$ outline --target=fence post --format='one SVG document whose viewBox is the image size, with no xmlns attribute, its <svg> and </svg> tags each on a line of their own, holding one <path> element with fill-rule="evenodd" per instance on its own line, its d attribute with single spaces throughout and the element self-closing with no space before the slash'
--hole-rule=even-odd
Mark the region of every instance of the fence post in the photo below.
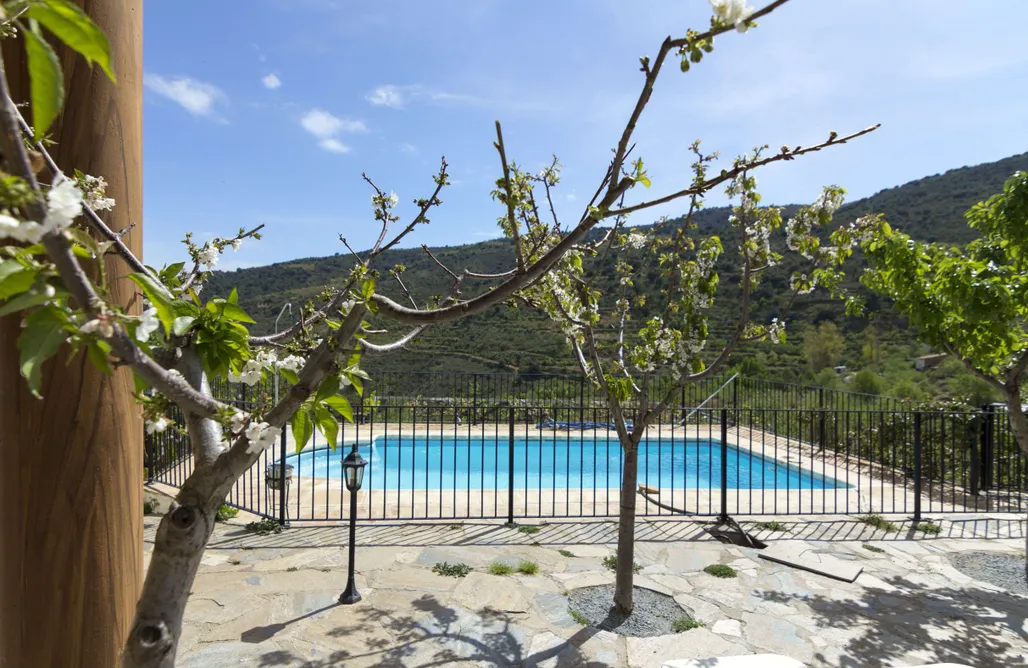
<svg viewBox="0 0 1028 668">
<path fill-rule="evenodd" d="M 993 477 L 995 445 L 995 411 L 993 405 L 987 405 L 983 407 L 985 420 L 982 434 L 982 443 L 980 453 L 980 486 L 982 490 L 988 490 L 993 488 Z"/>
<path fill-rule="evenodd" d="M 724 522 L 728 520 L 727 482 L 728 450 L 727 438 L 728 426 L 728 410 L 722 407 L 721 412 L 721 442 L 720 446 L 721 454 L 721 470 L 720 491 L 721 495 L 720 502 L 721 508 L 719 517 L 719 521 Z"/>
<path fill-rule="evenodd" d="M 280 440 L 279 479 L 279 524 L 283 527 L 288 527 L 287 502 L 286 454 L 287 448 L 287 428 L 283 427 Z"/>
<path fill-rule="evenodd" d="M 914 502 L 914 522 L 920 522 L 922 518 L 921 509 L 922 478 L 921 473 L 922 465 L 921 458 L 922 454 L 921 449 L 922 442 L 921 435 L 921 427 L 922 413 L 918 411 L 914 413 L 914 493 L 915 497 Z"/>
<path fill-rule="evenodd" d="M 825 415 L 824 392 L 824 388 L 819 388 L 819 419 L 818 438 L 819 450 L 823 451 L 825 447 L 825 440 L 824 436 L 825 430 Z"/>
<path fill-rule="evenodd" d="M 508 414 L 509 436 L 508 453 L 508 525 L 514 526 L 514 466 L 515 458 L 514 454 L 515 432 L 515 416 L 514 406 L 510 404 Z"/>
<path fill-rule="evenodd" d="M 477 398 L 478 394 L 477 391 L 478 387 L 477 380 L 477 374 L 472 377 L 473 387 L 473 400 L 471 410 L 471 424 L 475 426 L 478 422 L 477 418 L 478 416 L 477 412 L 478 404 Z"/>
</svg>

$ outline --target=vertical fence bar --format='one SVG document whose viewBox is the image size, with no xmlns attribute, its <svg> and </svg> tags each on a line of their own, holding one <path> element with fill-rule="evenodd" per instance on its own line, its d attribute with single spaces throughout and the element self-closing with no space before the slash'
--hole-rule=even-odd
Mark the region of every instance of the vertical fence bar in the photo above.
<svg viewBox="0 0 1028 668">
<path fill-rule="evenodd" d="M 921 461 L 922 457 L 921 448 L 922 444 L 921 433 L 921 427 L 922 413 L 918 411 L 914 413 L 914 492 L 915 496 L 914 503 L 914 522 L 921 522 L 921 494 L 922 490 L 921 473 Z"/>
<path fill-rule="evenodd" d="M 720 521 L 727 521 L 728 517 L 727 506 L 728 506 L 727 495 L 727 471 L 728 447 L 727 443 L 728 417 L 728 410 L 722 407 L 721 412 L 721 442 L 720 446 L 721 456 L 721 476 L 720 485 L 721 499 L 720 497 L 721 511 L 719 517 Z"/>
<path fill-rule="evenodd" d="M 509 429 L 508 454 L 508 525 L 514 525 L 514 472 L 515 456 L 514 452 L 515 436 L 515 417 L 513 404 L 508 408 L 508 425 Z"/>
<path fill-rule="evenodd" d="M 282 430 L 280 443 L 279 480 L 279 524 L 283 527 L 288 527 L 287 502 L 286 492 L 287 480 L 286 474 L 287 428 L 285 425 Z M 265 474 L 267 477 L 267 470 Z"/>
</svg>

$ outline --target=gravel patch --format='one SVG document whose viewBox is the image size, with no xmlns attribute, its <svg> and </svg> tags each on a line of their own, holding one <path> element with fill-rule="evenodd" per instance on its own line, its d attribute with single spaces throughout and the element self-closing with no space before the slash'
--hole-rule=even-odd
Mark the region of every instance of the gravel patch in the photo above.
<svg viewBox="0 0 1028 668">
<path fill-rule="evenodd" d="M 650 637 L 674 633 L 673 624 L 676 619 L 688 618 L 688 614 L 672 597 L 647 589 L 634 587 L 634 611 L 628 618 L 617 614 L 613 609 L 614 585 L 603 585 L 575 589 L 568 593 L 569 608 L 587 618 L 593 626 L 625 636 L 640 637 Z"/>
<path fill-rule="evenodd" d="M 1026 580 L 1025 559 L 1023 555 L 1015 555 L 983 552 L 958 553 L 949 558 L 953 567 L 964 574 L 975 579 L 995 585 L 1015 594 L 1028 597 L 1028 580 Z"/>
</svg>

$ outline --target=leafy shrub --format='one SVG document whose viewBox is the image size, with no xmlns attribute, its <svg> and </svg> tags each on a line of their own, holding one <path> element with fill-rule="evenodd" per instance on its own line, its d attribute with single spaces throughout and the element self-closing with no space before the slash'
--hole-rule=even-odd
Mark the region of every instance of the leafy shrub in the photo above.
<svg viewBox="0 0 1028 668">
<path fill-rule="evenodd" d="M 518 527 L 518 532 L 529 535 L 535 534 L 540 532 L 541 530 L 538 526 L 530 525 L 522 525 Z"/>
<path fill-rule="evenodd" d="M 299 567 L 295 566 L 291 566 L 286 569 L 287 572 L 297 572 L 299 569 Z"/>
<path fill-rule="evenodd" d="M 143 504 L 143 514 L 148 515 L 153 514 L 156 510 L 156 503 L 151 499 L 144 499 Z"/>
<path fill-rule="evenodd" d="M 789 530 L 785 524 L 777 521 L 769 521 L 765 522 L 761 522 L 757 523 L 756 527 L 761 530 L 777 532 L 789 532 Z"/>
<path fill-rule="evenodd" d="M 882 394 L 885 388 L 884 380 L 879 376 L 867 369 L 863 369 L 855 374 L 851 381 L 852 390 L 859 393 L 871 395 L 878 395 Z"/>
<path fill-rule="evenodd" d="M 557 551 L 560 555 L 566 558 L 573 558 L 576 556 L 570 551 L 565 549 L 561 549 Z"/>
<path fill-rule="evenodd" d="M 894 532 L 898 531 L 898 526 L 894 523 L 877 514 L 868 514 L 858 518 L 860 521 L 876 529 L 880 529 L 889 532 Z"/>
<path fill-rule="evenodd" d="M 442 576 L 462 578 L 471 572 L 472 568 L 466 564 L 461 563 L 455 564 L 450 564 L 447 562 L 440 562 L 433 565 L 432 572 Z"/>
<path fill-rule="evenodd" d="M 883 553 L 886 551 L 879 547 L 865 543 L 861 545 L 865 549 L 873 553 Z"/>
<path fill-rule="evenodd" d="M 518 563 L 517 571 L 522 574 L 527 575 L 536 575 L 539 570 L 539 566 L 536 562 L 528 560 L 523 560 Z"/>
<path fill-rule="evenodd" d="M 237 516 L 239 512 L 239 509 L 230 506 L 226 504 L 222 504 L 215 516 L 215 522 L 225 522 Z"/>
<path fill-rule="evenodd" d="M 703 569 L 705 573 L 718 578 L 733 578 L 737 577 L 737 572 L 730 566 L 723 564 L 712 564 Z"/>
<path fill-rule="evenodd" d="M 941 526 L 930 521 L 925 521 L 916 525 L 916 530 L 928 535 L 937 535 L 941 533 L 942 528 Z"/>
<path fill-rule="evenodd" d="M 679 617 L 673 621 L 672 626 L 675 633 L 682 633 L 693 629 L 702 627 L 703 623 L 688 617 Z"/>
<path fill-rule="evenodd" d="M 278 534 L 282 532 L 282 527 L 277 520 L 269 518 L 265 518 L 261 520 L 248 523 L 245 528 L 248 532 L 260 535 Z"/>
<path fill-rule="evenodd" d="M 573 609 L 569 609 L 569 613 L 573 620 L 580 625 L 587 626 L 591 624 L 590 620 L 586 616 L 579 612 Z"/>
<path fill-rule="evenodd" d="M 498 561 L 493 561 L 488 568 L 488 572 L 493 575 L 500 576 L 506 576 L 515 572 L 515 567 L 506 563 Z"/>
<path fill-rule="evenodd" d="M 617 570 L 617 566 L 618 560 L 617 555 L 611 555 L 604 558 L 602 562 L 604 567 L 613 572 Z M 639 573 L 643 567 L 636 562 L 633 562 L 633 573 Z"/>
</svg>

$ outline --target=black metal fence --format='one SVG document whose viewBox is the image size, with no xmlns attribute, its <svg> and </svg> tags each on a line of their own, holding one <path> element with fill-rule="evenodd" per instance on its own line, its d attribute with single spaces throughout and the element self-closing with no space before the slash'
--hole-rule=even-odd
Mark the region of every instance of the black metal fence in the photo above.
<svg viewBox="0 0 1028 668">
<path fill-rule="evenodd" d="M 688 389 L 647 433 L 638 451 L 639 515 L 747 515 L 904 514 L 920 519 L 928 514 L 979 512 L 1020 512 L 1028 508 L 1028 471 L 1003 412 L 919 410 L 900 400 L 734 377 L 716 377 Z M 368 462 L 358 501 L 363 518 L 452 520 L 490 518 L 596 517 L 617 515 L 625 458 L 609 411 L 587 387 L 564 379 L 542 378 L 491 384 L 498 377 L 413 374 L 412 379 L 434 393 L 400 398 L 396 378 L 386 375 L 365 388 L 365 398 L 375 391 L 376 401 L 364 404 L 353 424 L 341 421 L 338 444 L 326 444 L 318 433 L 301 453 L 274 446 L 236 483 L 226 502 L 257 514 L 286 521 L 328 521 L 348 518 L 350 493 L 345 490 L 341 461 L 354 443 Z M 165 434 L 146 442 L 150 479 L 177 487 L 193 467 L 188 442 L 180 435 Z M 220 397 L 248 410 L 267 400 L 273 389 L 229 385 Z M 454 397 L 442 396 L 440 376 L 445 376 Z M 627 408 L 626 418 L 635 419 L 635 407 Z"/>
</svg>

